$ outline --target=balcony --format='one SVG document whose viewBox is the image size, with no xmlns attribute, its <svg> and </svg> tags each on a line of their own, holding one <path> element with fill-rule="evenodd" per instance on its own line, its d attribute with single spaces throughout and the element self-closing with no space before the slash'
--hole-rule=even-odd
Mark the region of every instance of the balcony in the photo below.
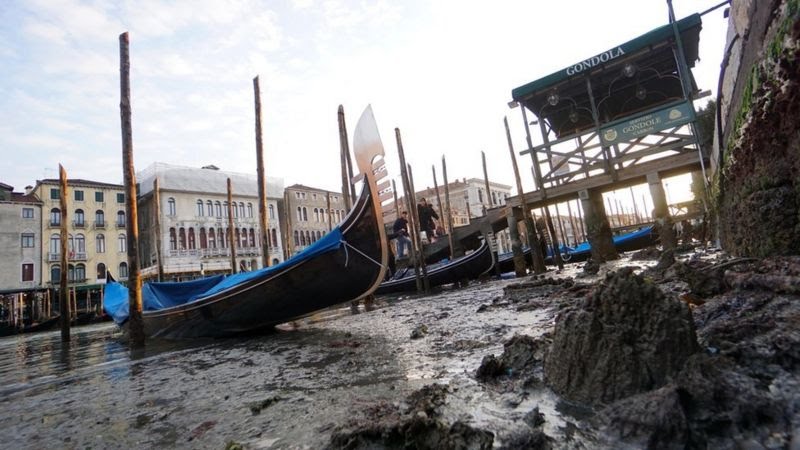
<svg viewBox="0 0 800 450">
<path fill-rule="evenodd" d="M 59 228 L 61 225 L 61 221 L 55 221 L 51 220 L 49 223 L 49 227 L 54 228 Z"/>
<path fill-rule="evenodd" d="M 85 222 L 83 221 L 73 221 L 72 224 L 74 228 L 85 228 Z"/>
<path fill-rule="evenodd" d="M 61 258 L 60 252 L 58 253 L 48 252 L 48 262 L 56 262 L 60 261 L 60 256 Z"/>
<path fill-rule="evenodd" d="M 106 224 L 103 220 L 102 222 L 95 221 L 93 227 L 95 229 L 104 229 L 106 228 Z"/>
<path fill-rule="evenodd" d="M 125 228 L 126 227 L 126 223 L 122 222 L 116 222 L 116 228 L 121 229 Z"/>
<path fill-rule="evenodd" d="M 75 252 L 71 254 L 70 255 L 70 260 L 73 261 L 86 261 L 87 259 L 87 253 L 85 252 Z"/>
</svg>

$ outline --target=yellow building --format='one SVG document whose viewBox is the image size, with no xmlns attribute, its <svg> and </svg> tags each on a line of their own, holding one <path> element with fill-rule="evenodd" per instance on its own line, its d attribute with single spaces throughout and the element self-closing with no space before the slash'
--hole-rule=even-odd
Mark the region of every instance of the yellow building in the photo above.
<svg viewBox="0 0 800 450">
<path fill-rule="evenodd" d="M 42 227 L 41 234 L 43 243 L 42 260 L 42 282 L 44 286 L 58 284 L 62 268 L 60 264 L 61 257 L 60 228 L 62 222 L 66 217 L 68 230 L 68 279 L 71 285 L 79 287 L 105 283 L 109 273 L 116 279 L 125 280 L 128 275 L 125 200 L 123 186 L 80 179 L 68 180 L 66 216 L 60 207 L 60 188 L 58 179 L 38 180 L 33 190 L 34 195 L 42 201 Z"/>
</svg>

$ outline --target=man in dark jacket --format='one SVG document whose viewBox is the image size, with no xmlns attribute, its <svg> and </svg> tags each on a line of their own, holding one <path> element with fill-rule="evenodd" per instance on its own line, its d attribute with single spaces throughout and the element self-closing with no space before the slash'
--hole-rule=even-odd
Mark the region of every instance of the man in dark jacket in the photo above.
<svg viewBox="0 0 800 450">
<path fill-rule="evenodd" d="M 420 202 L 417 206 L 418 210 L 418 215 L 420 223 L 420 229 L 425 232 L 430 243 L 435 241 L 433 230 L 437 227 L 433 219 L 439 219 L 439 217 L 433 209 L 432 205 L 428 204 L 425 198 L 421 198 Z"/>
<path fill-rule="evenodd" d="M 393 231 L 395 235 L 398 247 L 397 254 L 397 258 L 405 258 L 405 249 L 406 247 L 410 249 L 411 242 L 409 237 L 408 228 L 407 212 L 403 211 L 400 217 L 397 218 L 393 225 Z"/>
</svg>

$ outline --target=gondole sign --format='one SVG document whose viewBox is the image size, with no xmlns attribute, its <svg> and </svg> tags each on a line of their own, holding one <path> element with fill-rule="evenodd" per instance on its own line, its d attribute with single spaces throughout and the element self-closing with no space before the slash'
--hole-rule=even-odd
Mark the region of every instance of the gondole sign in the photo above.
<svg viewBox="0 0 800 450">
<path fill-rule="evenodd" d="M 674 105 L 627 120 L 615 124 L 601 129 L 601 136 L 604 144 L 609 145 L 620 142 L 623 142 L 666 129 L 676 127 L 687 123 L 691 121 L 693 117 L 691 106 L 687 103 L 682 103 Z"/>
</svg>

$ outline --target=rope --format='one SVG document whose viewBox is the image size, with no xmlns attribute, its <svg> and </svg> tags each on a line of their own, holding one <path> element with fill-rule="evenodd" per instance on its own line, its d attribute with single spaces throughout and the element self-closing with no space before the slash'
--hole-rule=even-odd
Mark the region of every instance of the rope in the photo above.
<svg viewBox="0 0 800 450">
<path fill-rule="evenodd" d="M 347 242 L 343 240 L 339 241 L 345 245 L 345 252 L 346 256 L 345 267 L 347 267 L 347 264 L 349 259 L 349 255 L 347 251 L 348 246 L 349 247 L 351 248 L 355 251 L 363 256 L 368 260 L 380 267 L 383 267 L 383 265 L 355 247 L 351 245 Z"/>
</svg>

